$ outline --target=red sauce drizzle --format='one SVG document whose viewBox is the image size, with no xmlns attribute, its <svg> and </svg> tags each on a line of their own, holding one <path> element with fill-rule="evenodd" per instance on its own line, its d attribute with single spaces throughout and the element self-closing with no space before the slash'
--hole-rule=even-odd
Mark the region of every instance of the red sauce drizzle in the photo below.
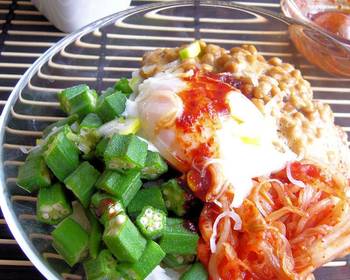
<svg viewBox="0 0 350 280">
<path fill-rule="evenodd" d="M 184 133 L 194 133 L 200 135 L 204 127 L 212 126 L 214 130 L 218 125 L 217 121 L 219 116 L 230 113 L 230 108 L 226 98 L 228 93 L 233 90 L 237 90 L 242 84 L 239 80 L 235 79 L 232 75 L 227 74 L 202 73 L 197 70 L 194 75 L 184 80 L 187 82 L 188 87 L 177 95 L 183 100 L 184 108 L 182 115 L 176 120 L 176 128 Z M 204 167 L 206 160 L 213 157 L 216 151 L 215 141 L 213 137 L 198 145 L 197 148 L 187 151 L 188 158 L 193 161 L 189 163 L 190 169 L 187 178 L 189 185 L 192 190 L 200 199 L 205 200 L 213 180 L 211 174 Z M 192 143 L 182 143 L 185 150 Z"/>
<path fill-rule="evenodd" d="M 212 74 L 200 74 L 200 72 L 196 72 L 192 77 L 186 79 L 188 86 L 186 89 L 179 93 L 184 105 L 184 110 L 182 116 L 177 120 L 176 124 L 177 128 L 182 128 L 185 132 L 196 131 L 193 129 L 198 129 L 197 124 L 198 120 L 204 117 L 214 121 L 219 114 L 229 114 L 229 105 L 226 101 L 226 96 L 233 88 L 232 86 L 212 77 Z"/>
</svg>

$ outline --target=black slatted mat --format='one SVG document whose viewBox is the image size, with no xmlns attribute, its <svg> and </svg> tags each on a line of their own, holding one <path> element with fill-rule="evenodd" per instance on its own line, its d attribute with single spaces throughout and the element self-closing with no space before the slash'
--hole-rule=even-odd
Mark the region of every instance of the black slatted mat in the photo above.
<svg viewBox="0 0 350 280">
<path fill-rule="evenodd" d="M 13 88 L 21 76 L 40 55 L 56 42 L 66 35 L 58 30 L 39 13 L 29 0 L 19 1 L 0 0 L 0 108 L 1 112 Z M 8 228 L 0 210 L 0 280 L 12 279 L 44 279 L 32 264 L 28 260 L 17 244 Z M 242 4 L 264 8 L 277 12 L 280 11 L 279 0 L 243 0 L 235 2 Z M 318 77 L 312 84 L 318 83 L 316 91 L 320 98 L 322 98 L 323 87 L 339 84 L 339 80 L 331 81 L 324 81 Z M 133 0 L 131 6 L 136 6 L 145 4 L 161 2 L 158 0 Z M 341 117 L 349 111 L 349 104 L 344 104 L 344 112 L 338 111 L 336 117 Z M 329 279 L 334 279 L 338 276 L 331 274 L 333 270 L 329 268 L 321 268 L 330 273 Z M 342 269 L 348 269 L 344 261 Z M 307 76 L 308 69 L 302 69 Z M 117 60 L 115 67 L 121 66 Z M 350 127 L 350 124 L 345 123 L 344 126 Z M 334 265 L 342 265 L 339 262 Z M 110 77 L 101 77 L 107 79 Z M 310 79 L 316 79 L 311 76 Z"/>
</svg>

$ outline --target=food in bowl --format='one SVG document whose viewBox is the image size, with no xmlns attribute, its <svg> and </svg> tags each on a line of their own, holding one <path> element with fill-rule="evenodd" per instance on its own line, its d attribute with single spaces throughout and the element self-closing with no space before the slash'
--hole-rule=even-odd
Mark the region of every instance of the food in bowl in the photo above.
<svg viewBox="0 0 350 280">
<path fill-rule="evenodd" d="M 18 185 L 29 191 L 38 191 L 37 216 L 40 221 L 53 225 L 53 246 L 71 267 L 82 261 L 88 279 L 239 279 L 313 279 L 313 270 L 334 259 L 348 254 L 350 249 L 349 205 L 348 201 L 350 156 L 345 132 L 335 125 L 330 106 L 313 100 L 311 86 L 294 67 L 278 58 L 267 60 L 252 46 L 235 47 L 228 51 L 218 46 L 196 41 L 186 46 L 154 50 L 144 55 L 141 67 L 130 80 L 122 79 L 99 95 L 85 84 L 63 90 L 58 95 L 61 107 L 69 116 L 47 128 L 19 171 Z"/>
</svg>

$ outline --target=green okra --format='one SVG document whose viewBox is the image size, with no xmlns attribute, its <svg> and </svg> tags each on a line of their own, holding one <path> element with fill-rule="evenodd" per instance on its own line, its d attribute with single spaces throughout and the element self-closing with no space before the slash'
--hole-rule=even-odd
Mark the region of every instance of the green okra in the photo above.
<svg viewBox="0 0 350 280">
<path fill-rule="evenodd" d="M 207 280 L 208 278 L 208 273 L 204 266 L 200 263 L 198 262 L 196 262 L 180 277 L 180 280 Z"/>
<path fill-rule="evenodd" d="M 52 233 L 53 241 L 53 246 L 56 250 L 64 259 L 70 266 L 72 266 L 81 261 L 88 255 L 88 235 L 86 231 L 76 222 L 72 219 L 68 217 L 61 222 Z"/>
<path fill-rule="evenodd" d="M 145 206 L 140 214 L 137 216 L 136 223 L 140 231 L 146 238 L 151 239 L 155 239 L 160 237 L 163 233 L 165 229 L 166 225 L 166 214 L 162 211 L 158 209 L 154 208 L 150 206 Z"/>
<path fill-rule="evenodd" d="M 141 187 L 142 183 L 140 179 L 140 172 L 136 170 L 129 170 L 123 173 L 118 172 L 113 170 L 106 170 L 99 179 L 96 183 L 96 187 L 107 192 L 111 194 L 117 198 L 120 199 L 124 206 L 127 206 Z"/>
<path fill-rule="evenodd" d="M 78 114 L 81 118 L 90 113 L 95 111 L 96 107 L 97 97 L 98 97 L 96 91 L 92 90 L 85 84 L 75 86 L 66 89 L 58 93 L 58 97 L 62 110 L 70 115 L 73 114 Z"/>
<path fill-rule="evenodd" d="M 133 263 L 139 260 L 144 250 L 146 245 L 146 241 L 140 233 L 137 228 L 132 222 L 126 214 L 121 213 L 110 220 L 106 225 L 103 237 L 104 242 L 115 257 L 120 261 L 130 262 Z"/>
<path fill-rule="evenodd" d="M 69 217 L 82 226 L 82 227 L 86 232 L 90 232 L 91 230 L 91 225 L 89 220 L 87 216 L 87 212 L 85 208 L 83 207 L 79 201 L 75 200 L 71 202 L 73 203 L 72 204 L 73 211 L 72 213 Z"/>
<path fill-rule="evenodd" d="M 94 113 L 89 113 L 89 114 L 85 116 L 85 117 L 82 121 L 80 125 L 80 129 L 95 129 L 101 126 L 103 123 L 102 121 L 98 115 Z"/>
<path fill-rule="evenodd" d="M 115 197 L 109 194 L 104 193 L 100 192 L 96 192 L 91 198 L 91 202 L 90 207 L 91 210 L 103 225 L 105 225 L 113 218 L 121 213 L 125 213 L 125 210 L 123 204 Z"/>
<path fill-rule="evenodd" d="M 17 179 L 17 185 L 25 190 L 29 192 L 33 192 L 41 188 L 50 186 L 51 182 L 50 173 L 41 154 L 36 156 L 32 155 L 24 162 L 24 164 L 19 167 Z"/>
<path fill-rule="evenodd" d="M 83 263 L 83 265 L 86 277 L 87 280 L 118 280 L 118 278 L 113 278 L 114 275 L 115 277 L 117 262 L 114 258 L 109 250 L 105 249 L 98 254 L 98 255 L 96 259 L 88 260 Z"/>
<path fill-rule="evenodd" d="M 64 129 L 52 137 L 47 145 L 47 148 L 44 153 L 44 158 L 46 163 L 56 177 L 61 181 L 62 181 L 79 166 L 79 151 L 74 142 L 68 138 L 66 130 Z"/>
<path fill-rule="evenodd" d="M 108 144 L 110 140 L 108 137 L 105 137 L 101 139 L 96 146 L 95 151 L 95 156 L 101 159 L 103 159 L 104 153 Z"/>
<path fill-rule="evenodd" d="M 140 168 L 144 167 L 147 155 L 147 143 L 143 141 L 135 135 L 116 135 L 118 134 L 112 136 L 107 145 L 104 154 L 104 158 L 107 168 L 111 169 L 120 170 L 135 168 Z"/>
<path fill-rule="evenodd" d="M 153 187 L 145 188 L 138 191 L 133 199 L 132 199 L 127 208 L 129 215 L 136 215 L 140 213 L 145 206 L 151 206 L 158 209 L 164 211 L 162 212 L 167 213 L 167 210 L 160 188 L 156 186 Z"/>
<path fill-rule="evenodd" d="M 49 187 L 44 188 L 40 188 L 37 199 L 37 219 L 42 222 L 48 224 L 54 225 L 58 223 L 73 212 L 70 204 L 66 197 L 62 186 L 59 182 Z"/>
<path fill-rule="evenodd" d="M 86 214 L 90 223 L 89 240 L 88 245 L 89 251 L 89 255 L 92 259 L 96 258 L 100 250 L 100 246 L 102 239 L 102 228 L 99 222 L 92 213 L 88 210 L 86 210 Z"/>
<path fill-rule="evenodd" d="M 186 222 L 182 219 L 176 218 L 167 218 L 166 226 L 159 243 L 163 250 L 168 254 L 178 254 L 183 255 L 196 254 L 197 248 L 197 243 L 199 238 L 198 234 L 188 229 L 184 226 Z"/>
<path fill-rule="evenodd" d="M 197 202 L 196 198 L 190 193 L 184 190 L 177 179 L 172 179 L 162 185 L 161 188 L 167 209 L 173 212 L 178 216 L 182 216 L 186 214 L 187 209 L 188 209 Z"/>
<path fill-rule="evenodd" d="M 171 254 L 167 254 L 164 258 L 162 262 L 168 267 L 171 268 L 182 268 L 194 262 L 195 258 L 195 255 L 187 255 Z"/>
<path fill-rule="evenodd" d="M 168 166 L 167 164 L 162 158 L 158 152 L 148 151 L 144 167 L 141 170 L 141 178 L 143 179 L 152 180 L 156 179 L 160 176 L 168 171 Z"/>
<path fill-rule="evenodd" d="M 79 118 L 78 114 L 73 114 L 69 116 L 68 116 L 65 118 L 54 123 L 48 126 L 43 130 L 43 134 L 42 138 L 46 138 L 47 136 L 51 134 L 58 129 L 63 127 L 66 125 L 71 125 L 79 119 Z"/>
<path fill-rule="evenodd" d="M 138 262 L 132 263 L 127 263 L 117 264 L 117 268 L 121 273 L 121 274 L 126 276 L 132 280 L 142 280 L 146 278 L 154 269 L 154 268 L 160 264 L 165 255 L 165 253 L 162 249 L 155 241 L 149 240 L 141 257 Z"/>
<path fill-rule="evenodd" d="M 80 164 L 77 169 L 66 178 L 64 182 L 67 188 L 70 189 L 79 200 L 85 208 L 88 207 L 90 200 L 94 190 L 94 186 L 100 174 L 89 162 L 85 161 Z"/>
<path fill-rule="evenodd" d="M 129 82 L 127 78 L 122 78 L 117 82 L 116 83 L 115 82 L 114 89 L 119 91 L 123 93 L 123 94 L 130 95 L 133 91 L 129 84 Z"/>
<path fill-rule="evenodd" d="M 120 92 L 116 92 L 109 95 L 102 97 L 99 101 L 96 110 L 96 112 L 101 119 L 105 122 L 111 121 L 112 120 L 121 115 L 124 111 L 126 107 L 126 101 L 127 99 L 125 95 Z"/>
</svg>

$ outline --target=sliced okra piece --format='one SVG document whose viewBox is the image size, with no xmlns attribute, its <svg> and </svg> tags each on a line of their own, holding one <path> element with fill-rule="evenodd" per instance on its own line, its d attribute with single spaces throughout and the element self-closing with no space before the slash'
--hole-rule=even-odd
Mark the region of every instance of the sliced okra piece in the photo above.
<svg viewBox="0 0 350 280">
<path fill-rule="evenodd" d="M 160 176 L 168 171 L 168 166 L 166 162 L 163 159 L 158 152 L 149 151 L 148 150 L 146 159 L 145 164 L 141 171 L 141 178 L 143 179 L 152 180 L 156 179 Z"/>
<path fill-rule="evenodd" d="M 27 191 L 32 192 L 42 188 L 50 186 L 51 182 L 50 173 L 41 154 L 34 156 L 32 153 L 31 157 L 27 158 L 24 164 L 19 167 L 17 179 L 17 185 Z"/>
<path fill-rule="evenodd" d="M 86 209 L 82 206 L 80 202 L 76 200 L 75 199 L 72 203 L 73 212 L 72 213 L 69 217 L 75 221 L 80 225 L 81 225 L 83 229 L 87 232 L 90 232 L 91 228 L 90 222 L 87 216 L 87 214 Z"/>
<path fill-rule="evenodd" d="M 172 179 L 162 185 L 161 188 L 167 209 L 174 212 L 177 216 L 181 216 L 185 215 L 187 211 L 191 206 L 195 204 L 197 200 L 192 194 L 184 190 L 184 189 L 181 185 L 177 179 Z"/>
<path fill-rule="evenodd" d="M 81 129 L 79 133 L 79 139 L 77 143 L 79 150 L 83 152 L 85 156 L 86 155 L 89 155 L 94 149 L 96 145 L 99 141 L 100 140 L 100 136 L 96 129 Z"/>
<path fill-rule="evenodd" d="M 186 255 L 172 254 L 168 254 L 164 257 L 163 262 L 167 267 L 172 268 L 181 268 L 186 266 L 192 263 L 195 259 L 195 255 Z"/>
<path fill-rule="evenodd" d="M 115 82 L 114 89 L 119 91 L 123 93 L 123 94 L 130 95 L 133 91 L 129 84 L 129 82 L 127 78 L 122 78 L 117 82 L 116 83 Z"/>
<path fill-rule="evenodd" d="M 133 263 L 139 260 L 145 248 L 146 244 L 146 240 L 140 233 L 137 228 L 132 222 L 126 214 L 122 213 L 112 218 L 107 224 L 103 236 L 103 240 L 107 247 L 118 260 Z"/>
<path fill-rule="evenodd" d="M 87 154 L 92 150 L 93 150 L 100 139 L 101 137 L 97 129 L 103 124 L 101 119 L 99 118 L 97 114 L 91 113 L 90 112 L 83 120 L 80 125 L 80 129 L 79 134 L 80 138 L 79 145 L 80 150 L 81 150 L 86 154 Z"/>
<path fill-rule="evenodd" d="M 208 273 L 204 266 L 201 263 L 197 262 L 196 261 L 180 278 L 180 280 L 207 280 L 208 278 Z"/>
<path fill-rule="evenodd" d="M 151 206 L 158 209 L 164 211 L 162 212 L 167 213 L 167 208 L 166 210 L 165 204 L 160 188 L 156 186 L 147 188 L 138 191 L 135 196 L 129 204 L 127 208 L 129 215 L 136 215 L 140 213 L 145 206 Z"/>
<path fill-rule="evenodd" d="M 47 188 L 40 188 L 37 199 L 37 219 L 42 222 L 48 224 L 54 225 L 58 223 L 73 212 L 70 204 L 66 197 L 63 187 L 60 183 L 57 183 Z"/>
<path fill-rule="evenodd" d="M 87 280 L 101 280 L 103 279 L 108 280 L 112 280 L 111 276 L 114 272 L 116 270 L 117 262 L 114 258 L 109 250 L 105 249 L 98 254 L 98 256 L 94 259 L 85 261 L 83 264 L 84 269 Z"/>
<path fill-rule="evenodd" d="M 89 206 L 90 199 L 93 193 L 94 186 L 100 174 L 89 162 L 85 161 L 78 166 L 78 168 L 65 179 L 64 182 L 67 188 L 70 189 L 79 200 L 85 208 Z"/>
<path fill-rule="evenodd" d="M 68 217 L 61 222 L 52 233 L 53 241 L 53 246 L 56 250 L 64 259 L 70 266 L 72 266 L 81 261 L 88 255 L 88 235 L 86 231 L 76 222 L 72 219 Z"/>
<path fill-rule="evenodd" d="M 124 206 L 127 206 L 141 187 L 142 183 L 140 179 L 140 172 L 136 170 L 129 170 L 123 173 L 118 172 L 113 170 L 106 170 L 99 179 L 96 184 L 96 187 L 109 193 L 121 200 Z"/>
<path fill-rule="evenodd" d="M 64 129 L 58 133 L 52 137 L 49 142 L 46 150 L 44 153 L 44 158 L 46 163 L 56 177 L 61 181 L 62 181 L 79 166 L 79 151 L 74 142 L 68 138 L 67 134 Z"/>
<path fill-rule="evenodd" d="M 63 111 L 70 115 L 75 113 L 82 117 L 83 117 L 89 113 L 94 112 L 96 107 L 97 97 L 98 97 L 96 91 L 92 90 L 85 84 L 81 84 L 64 90 L 58 93 L 58 97 L 61 107 Z"/>
<path fill-rule="evenodd" d="M 89 255 L 92 259 L 96 258 L 100 250 L 100 246 L 102 238 L 102 228 L 99 222 L 92 213 L 88 210 L 86 210 L 86 214 L 90 223 L 89 240 L 88 245 L 89 251 Z"/>
<path fill-rule="evenodd" d="M 135 168 L 143 168 L 146 160 L 147 152 L 147 143 L 143 141 L 134 135 L 116 135 L 118 134 L 112 136 L 107 145 L 104 154 L 104 158 L 106 165 L 109 169 L 121 170 Z"/>
<path fill-rule="evenodd" d="M 50 134 L 57 130 L 57 129 L 65 126 L 66 125 L 71 125 L 79 119 L 79 117 L 77 114 L 73 114 L 71 115 L 48 126 L 43 130 L 43 138 L 45 138 Z"/>
<path fill-rule="evenodd" d="M 160 237 L 164 231 L 166 226 L 166 214 L 162 211 L 158 209 L 154 208 L 150 206 L 145 206 L 140 214 L 137 216 L 136 223 L 140 231 L 146 238 L 151 239 L 155 239 Z"/>
<path fill-rule="evenodd" d="M 95 150 L 96 145 L 99 141 L 101 139 L 101 135 L 99 134 L 98 129 L 102 124 L 102 120 L 99 117 L 99 116 L 93 113 L 90 113 L 84 118 L 79 127 L 79 135 L 78 148 L 85 154 L 83 155 L 88 155 L 94 150 Z"/>
<path fill-rule="evenodd" d="M 110 220 L 121 213 L 125 213 L 125 210 L 123 204 L 115 197 L 111 195 L 105 193 L 97 192 L 91 197 L 91 201 L 90 208 L 91 210 L 103 225 L 105 225 Z"/>
<path fill-rule="evenodd" d="M 104 97 L 103 99 L 98 102 L 98 106 L 97 107 L 96 112 L 103 121 L 106 122 L 110 121 L 121 115 L 124 111 L 126 107 L 126 101 L 127 99 L 125 95 L 120 92 L 116 92 L 114 93 Z"/>
<path fill-rule="evenodd" d="M 101 126 L 103 123 L 99 116 L 97 114 L 93 113 L 89 113 L 89 114 L 85 116 L 85 117 L 80 124 L 80 129 L 95 129 Z"/>
<path fill-rule="evenodd" d="M 133 280 L 142 280 L 146 278 L 154 269 L 154 268 L 160 264 L 165 255 L 165 253 L 162 249 L 155 241 L 149 240 L 141 257 L 137 262 L 131 264 L 127 263 L 117 264 L 117 270 L 121 271 L 121 274 L 127 276 Z"/>
<path fill-rule="evenodd" d="M 110 139 L 107 137 L 105 137 L 101 139 L 96 146 L 95 151 L 95 156 L 101 159 L 103 159 L 104 155 L 104 153 L 108 144 Z"/>
<path fill-rule="evenodd" d="M 97 107 L 101 106 L 101 105 L 105 98 L 117 92 L 113 87 L 109 87 L 105 90 L 103 90 L 98 98 L 96 106 Z"/>
<path fill-rule="evenodd" d="M 182 219 L 172 218 L 167 218 L 166 226 L 159 243 L 163 250 L 168 254 L 178 254 L 183 255 L 192 254 L 196 254 L 197 248 L 197 243 L 199 238 L 198 234 L 189 229 L 185 227 L 186 221 Z"/>
</svg>

